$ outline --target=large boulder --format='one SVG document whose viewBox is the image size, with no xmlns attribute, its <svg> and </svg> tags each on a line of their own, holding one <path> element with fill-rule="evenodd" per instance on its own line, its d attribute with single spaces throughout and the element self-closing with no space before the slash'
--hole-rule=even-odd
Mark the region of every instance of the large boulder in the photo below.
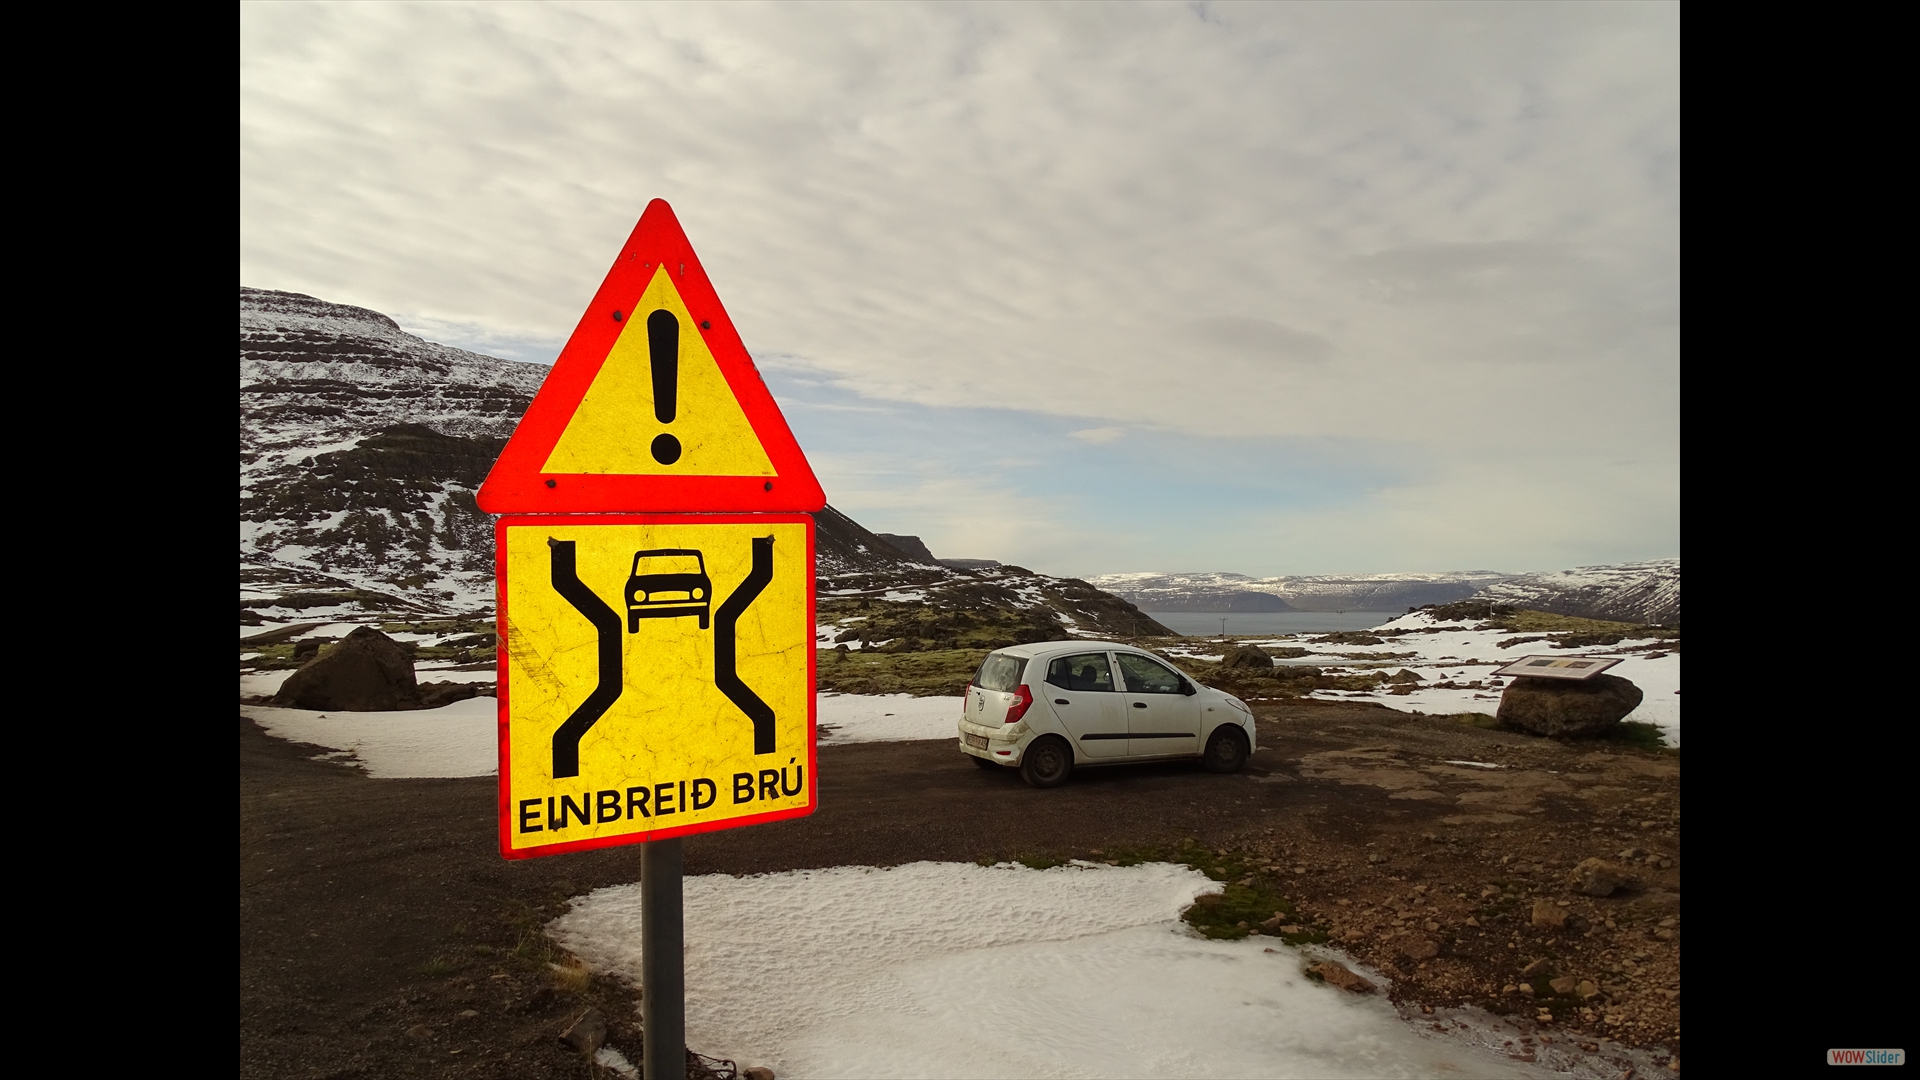
<svg viewBox="0 0 1920 1080">
<path fill-rule="evenodd" d="M 305 709 L 349 711 L 384 711 L 418 708 L 419 704 L 411 652 L 376 629 L 362 626 L 352 631 L 347 637 L 305 664 L 285 681 L 273 699 L 274 704 Z"/>
<path fill-rule="evenodd" d="M 1257 646 L 1243 644 L 1233 646 L 1226 650 L 1221 663 L 1223 668 L 1247 668 L 1263 670 L 1271 670 L 1274 666 L 1272 657 Z"/>
<path fill-rule="evenodd" d="M 1628 679 L 1602 674 L 1581 681 L 1516 677 L 1502 695 L 1496 718 L 1504 725 L 1538 735 L 1563 738 L 1596 736 L 1607 732 L 1641 703 L 1644 693 Z"/>
</svg>

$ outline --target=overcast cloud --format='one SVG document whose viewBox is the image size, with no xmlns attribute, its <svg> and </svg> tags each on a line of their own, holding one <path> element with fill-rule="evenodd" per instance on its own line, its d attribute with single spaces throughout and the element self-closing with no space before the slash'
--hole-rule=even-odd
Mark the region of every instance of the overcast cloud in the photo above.
<svg viewBox="0 0 1920 1080">
<path fill-rule="evenodd" d="M 1258 574 L 1483 568 L 1523 570 L 1678 555 L 1678 8 L 1671 4 L 1315 5 L 242 5 L 241 12 L 241 282 L 372 307 L 437 340 L 515 358 L 551 361 L 649 198 L 671 202 L 837 505 L 874 529 L 922 534 L 937 555 L 999 558 L 1058 573 L 1218 568 Z"/>
</svg>

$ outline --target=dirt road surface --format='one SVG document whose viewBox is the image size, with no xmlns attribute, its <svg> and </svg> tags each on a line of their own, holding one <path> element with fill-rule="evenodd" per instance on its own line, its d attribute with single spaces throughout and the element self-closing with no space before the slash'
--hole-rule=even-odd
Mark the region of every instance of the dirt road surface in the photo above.
<svg viewBox="0 0 1920 1080">
<path fill-rule="evenodd" d="M 1369 706 L 1305 704 L 1258 708 L 1261 748 L 1241 774 L 1217 777 L 1187 763 L 1082 770 L 1062 789 L 1034 791 L 1009 770 L 977 770 L 948 741 L 844 745 L 820 750 L 821 809 L 806 819 L 687 838 L 687 874 L 747 874 L 824 866 L 1049 856 L 1100 859 L 1113 850 L 1184 842 L 1245 853 L 1298 904 L 1300 916 L 1354 956 L 1391 976 L 1394 1000 L 1417 1007 L 1479 1006 L 1522 1020 L 1534 1037 L 1570 1044 L 1679 1047 L 1679 756 L 1610 744 L 1554 742 Z M 628 848 L 508 863 L 496 854 L 494 779 L 370 780 L 350 766 L 312 759 L 320 750 L 276 740 L 241 719 L 241 1070 L 242 1077 L 455 1076 L 532 1078 L 588 1076 L 588 1066 L 556 1036 L 591 1004 L 607 1013 L 611 1044 L 639 1060 L 633 990 L 570 966 L 539 932 L 576 894 L 638 879 L 638 849 Z M 1627 867 L 1633 883 L 1608 898 L 1574 891 L 1571 870 L 1594 856 Z"/>
</svg>

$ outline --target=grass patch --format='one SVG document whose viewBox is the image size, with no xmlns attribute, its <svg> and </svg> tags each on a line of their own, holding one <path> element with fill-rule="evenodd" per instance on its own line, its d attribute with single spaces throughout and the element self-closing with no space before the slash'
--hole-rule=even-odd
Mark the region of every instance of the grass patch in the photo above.
<svg viewBox="0 0 1920 1080">
<path fill-rule="evenodd" d="M 848 652 L 822 651 L 818 657 L 816 686 L 819 691 L 852 694 L 910 694 L 914 696 L 959 696 L 990 651 L 985 649 L 952 649 L 947 650 L 904 652 Z"/>
<path fill-rule="evenodd" d="M 1467 726 L 1489 730 L 1496 730 L 1500 728 L 1499 722 L 1495 716 L 1479 712 L 1462 712 L 1451 714 L 1441 714 L 1438 718 L 1457 722 Z"/>
<path fill-rule="evenodd" d="M 452 974 L 458 970 L 457 966 L 439 957 L 434 957 L 421 965 L 419 971 L 421 975 L 431 978 L 440 978 Z"/>
<path fill-rule="evenodd" d="M 873 598 L 842 597 L 818 601 L 816 618 L 821 624 L 843 623 L 837 641 L 866 643 L 897 652 L 965 649 L 989 651 L 1018 644 L 1055 640 L 1068 637 L 1056 614 L 1043 607 L 1021 610 L 994 605 L 985 599 L 959 597 L 946 601 L 886 601 Z"/>
<path fill-rule="evenodd" d="M 1278 888 L 1280 881 L 1252 862 L 1247 854 L 1229 849 L 1209 849 L 1188 838 L 1176 847 L 1164 848 L 1151 846 L 1112 851 L 1108 857 L 1115 865 L 1130 866 L 1150 862 L 1165 862 L 1186 865 L 1226 884 L 1222 893 L 1199 897 L 1180 918 L 1207 938 L 1231 940 L 1245 938 L 1261 924 L 1279 914 L 1289 923 L 1297 922 L 1297 908 Z M 1302 923 L 1299 933 L 1278 936 L 1287 944 L 1325 943 L 1329 938 L 1324 929 Z"/>
<path fill-rule="evenodd" d="M 1655 724 L 1637 721 L 1622 721 L 1607 732 L 1603 737 L 1604 741 L 1652 751 L 1671 750 L 1665 744 L 1663 731 Z"/>
</svg>

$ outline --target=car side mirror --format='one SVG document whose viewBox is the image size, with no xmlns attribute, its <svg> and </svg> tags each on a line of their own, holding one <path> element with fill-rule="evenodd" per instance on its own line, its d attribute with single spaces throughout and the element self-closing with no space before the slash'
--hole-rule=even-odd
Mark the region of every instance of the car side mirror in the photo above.
<svg viewBox="0 0 1920 1080">
<path fill-rule="evenodd" d="M 1182 692 L 1184 696 L 1194 696 L 1197 692 L 1197 688 L 1189 680 L 1183 679 L 1181 681 Z"/>
</svg>

